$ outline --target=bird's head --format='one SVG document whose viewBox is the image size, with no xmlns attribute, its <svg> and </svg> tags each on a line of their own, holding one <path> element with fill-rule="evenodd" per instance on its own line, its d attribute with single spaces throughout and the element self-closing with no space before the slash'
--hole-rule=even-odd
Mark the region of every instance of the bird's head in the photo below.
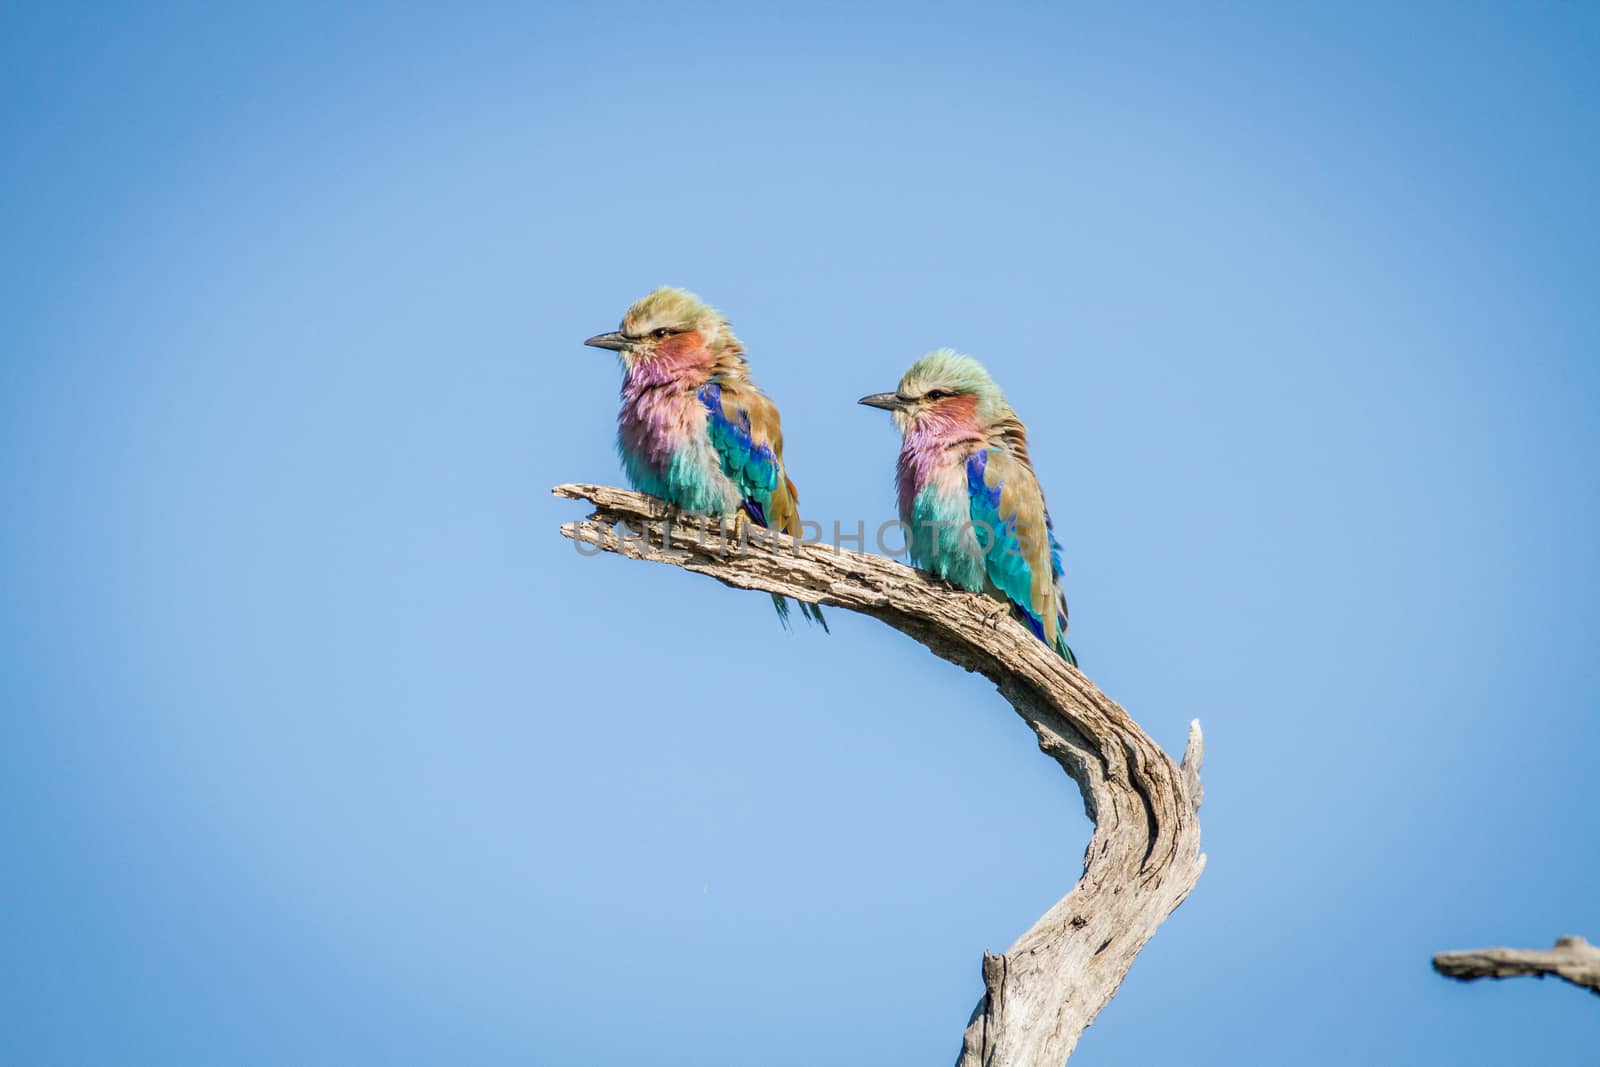
<svg viewBox="0 0 1600 1067">
<path fill-rule="evenodd" d="M 875 394 L 861 398 L 858 403 L 890 411 L 903 434 L 917 429 L 970 428 L 985 429 L 1014 416 L 1001 391 L 981 363 L 952 349 L 942 348 L 923 356 L 905 372 L 895 392 Z"/>
<path fill-rule="evenodd" d="M 739 355 L 744 350 L 720 313 L 687 290 L 662 286 L 636 302 L 625 312 L 618 330 L 589 338 L 584 343 L 588 346 L 616 351 L 627 369 L 669 356 L 702 351 L 713 357 Z"/>
</svg>

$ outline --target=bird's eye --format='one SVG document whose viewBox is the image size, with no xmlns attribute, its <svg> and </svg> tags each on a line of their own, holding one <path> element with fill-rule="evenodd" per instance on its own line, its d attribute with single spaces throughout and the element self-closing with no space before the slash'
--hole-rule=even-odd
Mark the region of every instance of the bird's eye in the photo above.
<svg viewBox="0 0 1600 1067">
<path fill-rule="evenodd" d="M 924 399 L 931 400 L 939 400 L 951 397 L 954 393 L 941 389 L 934 389 L 924 393 Z"/>
<path fill-rule="evenodd" d="M 663 339 L 675 333 L 671 329 L 663 327 L 664 328 L 658 328 L 651 332 L 651 336 L 657 339 Z"/>
</svg>

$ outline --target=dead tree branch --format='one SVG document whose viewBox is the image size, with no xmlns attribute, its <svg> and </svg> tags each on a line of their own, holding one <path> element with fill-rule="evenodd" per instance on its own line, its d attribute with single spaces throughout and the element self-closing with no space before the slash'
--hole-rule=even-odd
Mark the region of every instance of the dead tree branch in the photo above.
<svg viewBox="0 0 1600 1067">
<path fill-rule="evenodd" d="M 1483 978 L 1538 977 L 1555 976 L 1600 995 L 1600 950 L 1581 937 L 1565 936 L 1558 939 L 1551 950 L 1493 948 L 1440 953 L 1433 957 L 1433 966 L 1440 974 L 1465 981 Z"/>
<path fill-rule="evenodd" d="M 555 487 L 555 495 L 594 504 L 590 518 L 562 525 L 561 533 L 589 549 L 679 566 L 737 588 L 759 590 L 867 614 L 917 639 L 938 656 L 990 679 L 1037 735 L 1040 747 L 1076 781 L 1094 827 L 1079 883 L 1001 955 L 985 953 L 982 964 L 983 994 L 967 1025 L 957 1067 L 1040 1067 L 1064 1064 L 1084 1030 L 1115 993 L 1139 951 L 1194 886 L 1205 865 L 1199 846 L 1200 769 L 1204 748 L 1198 721 L 1192 723 L 1182 764 L 1176 764 L 1119 706 L 986 598 L 954 589 L 887 558 L 800 542 L 759 528 L 748 530 L 749 546 L 742 551 L 702 521 L 674 514 L 655 498 L 615 488 L 580 484 Z"/>
</svg>

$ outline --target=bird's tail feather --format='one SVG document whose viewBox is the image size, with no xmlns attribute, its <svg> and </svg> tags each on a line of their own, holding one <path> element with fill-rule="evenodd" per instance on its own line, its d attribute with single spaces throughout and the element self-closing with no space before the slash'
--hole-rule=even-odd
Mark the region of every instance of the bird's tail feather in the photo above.
<svg viewBox="0 0 1600 1067">
<path fill-rule="evenodd" d="M 1078 667 L 1078 662 L 1073 651 L 1064 639 L 1064 635 L 1057 638 L 1057 651 L 1068 663 L 1075 667 Z"/>
<path fill-rule="evenodd" d="M 802 532 L 798 510 L 798 491 L 792 480 L 784 474 L 778 490 L 771 495 L 767 518 L 762 522 L 795 538 L 801 538 Z M 830 632 L 820 606 L 797 600 L 802 617 L 808 622 L 821 625 L 825 633 Z M 772 594 L 774 605 L 785 628 L 790 628 L 790 609 L 787 600 L 781 596 Z"/>
<path fill-rule="evenodd" d="M 815 605 L 802 601 L 797 601 L 802 616 L 809 623 L 820 624 L 825 633 L 830 633 L 826 620 L 819 605 Z M 782 626 L 787 630 L 791 628 L 791 611 L 788 599 L 778 594 L 770 594 Z"/>
<path fill-rule="evenodd" d="M 802 616 L 810 622 L 820 625 L 826 634 L 831 633 L 820 606 L 801 601 L 799 605 Z"/>
</svg>

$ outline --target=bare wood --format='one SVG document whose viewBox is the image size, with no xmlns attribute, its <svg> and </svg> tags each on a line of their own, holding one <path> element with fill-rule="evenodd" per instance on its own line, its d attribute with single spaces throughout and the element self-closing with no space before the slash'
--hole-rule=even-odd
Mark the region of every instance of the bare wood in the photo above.
<svg viewBox="0 0 1600 1067">
<path fill-rule="evenodd" d="M 1177 764 L 1114 702 L 987 598 L 953 588 L 888 558 L 802 542 L 758 527 L 746 531 L 750 545 L 743 550 L 726 528 L 677 514 L 655 498 L 607 486 L 572 484 L 555 487 L 554 495 L 595 505 L 589 519 L 563 524 L 560 532 L 590 550 L 675 565 L 737 588 L 759 590 L 870 615 L 920 641 L 938 656 L 990 679 L 1037 735 L 1039 746 L 1076 781 L 1094 828 L 1080 881 L 1002 955 L 985 953 L 982 965 L 984 993 L 968 1022 L 957 1067 L 1035 1067 L 1064 1064 L 1082 1033 L 1115 993 L 1139 951 L 1194 886 L 1206 863 L 1199 849 L 1200 770 L 1204 746 L 1198 720 L 1192 722 L 1182 764 Z"/>
<path fill-rule="evenodd" d="M 1465 981 L 1483 978 L 1536 977 L 1555 976 L 1600 995 L 1600 950 L 1581 937 L 1565 936 L 1558 939 L 1551 950 L 1493 948 L 1439 953 L 1433 959 L 1433 966 L 1440 974 Z"/>
</svg>

